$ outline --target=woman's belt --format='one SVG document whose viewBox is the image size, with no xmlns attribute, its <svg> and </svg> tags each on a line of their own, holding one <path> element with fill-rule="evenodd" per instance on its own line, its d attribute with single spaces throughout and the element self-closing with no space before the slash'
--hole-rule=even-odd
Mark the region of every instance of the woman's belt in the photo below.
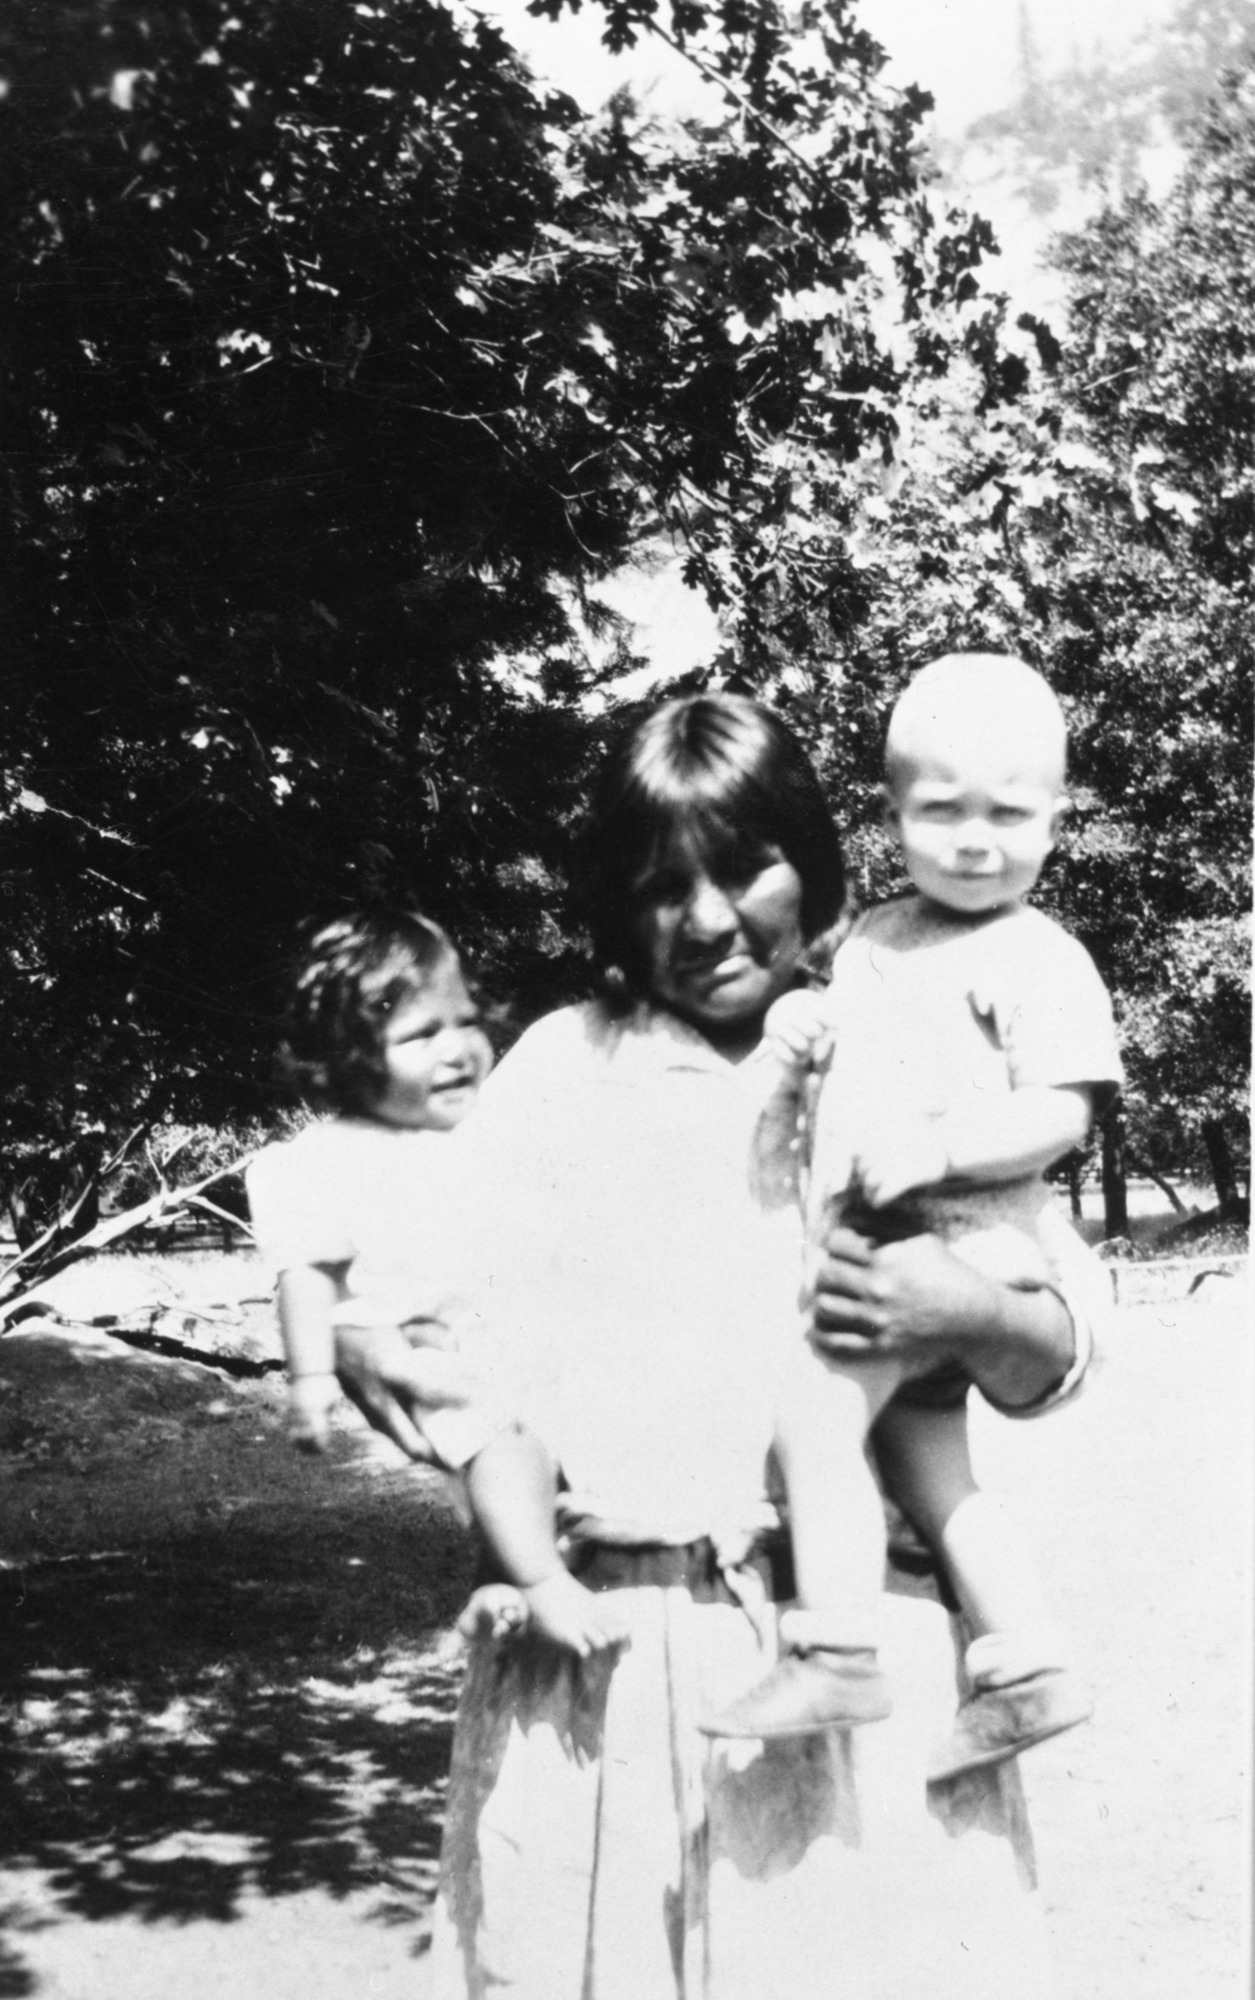
<svg viewBox="0 0 1255 2000">
<path fill-rule="evenodd" d="M 650 1524 L 612 1519 L 582 1508 L 574 1496 L 561 1494 L 557 1505 L 560 1541 L 570 1571 L 591 1588 L 679 1588 L 691 1591 L 721 1587 L 729 1600 L 740 1606 L 761 1636 L 765 1636 L 768 1606 L 795 1596 L 790 1539 L 777 1510 L 765 1502 L 756 1523 L 716 1530 L 679 1542 Z"/>
</svg>

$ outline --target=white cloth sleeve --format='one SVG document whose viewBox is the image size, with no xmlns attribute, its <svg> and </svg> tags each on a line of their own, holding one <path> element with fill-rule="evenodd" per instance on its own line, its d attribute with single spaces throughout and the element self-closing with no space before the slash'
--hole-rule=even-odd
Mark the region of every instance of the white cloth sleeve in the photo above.
<svg viewBox="0 0 1255 2000">
<path fill-rule="evenodd" d="M 317 1142 L 318 1128 L 310 1127 L 290 1141 L 277 1142 L 263 1149 L 246 1170 L 245 1182 L 254 1233 L 263 1259 L 273 1274 L 310 1265 L 334 1265 L 350 1262 L 355 1250 L 346 1233 L 339 1177 L 329 1171 L 328 1150 Z"/>
<path fill-rule="evenodd" d="M 1006 1021 L 999 1023 L 1013 1087 L 1089 1085 L 1108 1097 L 1122 1086 L 1123 1075 L 1111 999 L 1087 950 L 1053 923 L 1036 931 L 1033 949 L 1022 969 Z"/>
<path fill-rule="evenodd" d="M 1110 1271 L 1076 1233 L 1062 1213 L 1052 1204 L 1044 1208 L 1039 1219 L 1039 1241 L 1056 1275 L 1054 1289 L 1071 1315 L 1074 1343 L 1072 1360 L 1065 1373 L 1044 1395 L 1024 1406 L 998 1403 L 982 1389 L 983 1396 L 1003 1415 L 1017 1419 L 1033 1418 L 1054 1411 L 1073 1398 L 1082 1388 L 1096 1349 L 1105 1338 L 1114 1308 L 1114 1293 Z"/>
</svg>

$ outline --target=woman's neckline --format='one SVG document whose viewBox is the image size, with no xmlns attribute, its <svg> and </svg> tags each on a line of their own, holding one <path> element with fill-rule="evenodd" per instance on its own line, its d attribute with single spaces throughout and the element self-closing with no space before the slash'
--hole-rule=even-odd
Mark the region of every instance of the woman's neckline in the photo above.
<svg viewBox="0 0 1255 2000">
<path fill-rule="evenodd" d="M 755 1054 L 762 1044 L 763 1032 L 761 1021 L 750 1031 L 717 1036 L 689 1021 L 681 1014 L 651 998 L 648 1003 L 652 1010 L 676 1025 L 723 1060 L 731 1067 L 737 1067 Z"/>
</svg>

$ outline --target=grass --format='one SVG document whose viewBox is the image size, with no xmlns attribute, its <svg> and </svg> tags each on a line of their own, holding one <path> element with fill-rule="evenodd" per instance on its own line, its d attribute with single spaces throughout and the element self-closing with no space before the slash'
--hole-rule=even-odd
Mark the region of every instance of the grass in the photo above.
<svg viewBox="0 0 1255 2000">
<path fill-rule="evenodd" d="M 1184 1212 L 1173 1209 L 1161 1188 L 1150 1181 L 1130 1180 L 1127 1191 L 1130 1225 L 1129 1238 L 1103 1251 L 1103 1202 L 1100 1188 L 1087 1182 L 1082 1195 L 1082 1216 L 1075 1224 L 1085 1241 L 1109 1255 L 1113 1254 L 1139 1261 L 1246 1254 L 1250 1243 L 1247 1223 L 1223 1219 L 1214 1204 L 1214 1190 L 1182 1182 L 1177 1191 Z M 1056 1189 L 1057 1198 L 1065 1200 L 1064 1190 Z"/>
</svg>

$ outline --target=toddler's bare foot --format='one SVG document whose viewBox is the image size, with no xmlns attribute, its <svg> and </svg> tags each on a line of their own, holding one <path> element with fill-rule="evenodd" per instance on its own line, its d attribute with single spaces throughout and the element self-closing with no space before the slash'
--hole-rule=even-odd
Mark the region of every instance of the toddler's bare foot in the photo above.
<svg viewBox="0 0 1255 2000">
<path fill-rule="evenodd" d="M 557 1644 L 574 1651 L 580 1657 L 626 1644 L 629 1637 L 621 1615 L 611 1599 L 594 1594 L 562 1568 L 540 1582 L 521 1591 L 529 1612 L 532 1628 Z"/>
<path fill-rule="evenodd" d="M 516 1586 L 506 1583 L 495 1583 L 482 1586 L 473 1593 L 457 1622 L 457 1630 L 466 1640 L 478 1637 L 501 1641 L 514 1636 L 526 1629 L 530 1621 L 529 1609 L 522 1592 Z"/>
</svg>

